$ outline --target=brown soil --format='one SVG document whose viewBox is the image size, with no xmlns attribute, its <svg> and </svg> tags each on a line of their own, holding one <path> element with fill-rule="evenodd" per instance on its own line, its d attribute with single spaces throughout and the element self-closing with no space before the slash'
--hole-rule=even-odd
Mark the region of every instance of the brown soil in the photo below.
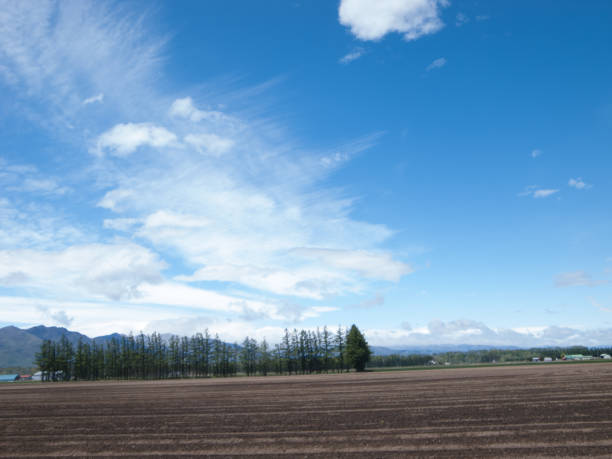
<svg viewBox="0 0 612 459">
<path fill-rule="evenodd" d="M 137 382 L 6 384 L 0 386 L 0 456 L 137 456 L 148 455 L 304 457 L 459 457 L 500 456 L 523 457 L 612 456 L 612 364 L 543 365 L 334 375 Z"/>
</svg>

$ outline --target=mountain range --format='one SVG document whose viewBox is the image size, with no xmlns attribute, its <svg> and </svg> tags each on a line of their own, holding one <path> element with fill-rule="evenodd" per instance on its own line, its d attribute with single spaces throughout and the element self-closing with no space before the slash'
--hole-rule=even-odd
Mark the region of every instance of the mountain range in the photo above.
<svg viewBox="0 0 612 459">
<path fill-rule="evenodd" d="M 406 346 L 394 347 L 370 346 L 373 355 L 408 355 L 412 354 L 427 355 L 431 355 L 449 352 L 464 352 L 484 350 L 497 349 L 509 350 L 522 349 L 521 347 L 513 346 L 474 345 L 466 344 L 443 344 L 441 345 L 415 346 L 405 347 Z"/>
<path fill-rule="evenodd" d="M 21 367 L 27 368 L 35 366 L 35 354 L 40 351 L 41 343 L 47 339 L 59 342 L 63 334 L 75 347 L 80 339 L 90 344 L 95 340 L 98 344 L 108 342 L 114 337 L 121 339 L 122 335 L 117 333 L 91 338 L 78 332 L 72 331 L 62 327 L 48 327 L 41 325 L 23 330 L 14 326 L 7 326 L 0 329 L 0 368 Z M 418 354 L 434 354 L 446 352 L 466 352 L 476 350 L 485 350 L 495 348 L 490 345 L 469 345 L 442 345 L 389 347 L 375 346 L 370 346 L 374 355 L 386 355 L 397 354 L 401 355 Z M 502 349 L 518 349 L 520 347 L 506 346 Z M 168 339 L 171 334 L 162 334 L 163 339 Z"/>
<path fill-rule="evenodd" d="M 13 326 L 7 326 L 0 329 L 0 368 L 19 367 L 29 368 L 35 366 L 35 354 L 40 351 L 41 345 L 44 340 L 49 340 L 58 341 L 64 335 L 72 344 L 76 346 L 80 339 L 91 344 L 94 340 L 98 343 L 103 343 L 115 337 L 121 337 L 120 333 L 91 338 L 78 332 L 72 331 L 62 327 L 48 327 L 40 325 L 27 329 L 23 329 Z"/>
</svg>

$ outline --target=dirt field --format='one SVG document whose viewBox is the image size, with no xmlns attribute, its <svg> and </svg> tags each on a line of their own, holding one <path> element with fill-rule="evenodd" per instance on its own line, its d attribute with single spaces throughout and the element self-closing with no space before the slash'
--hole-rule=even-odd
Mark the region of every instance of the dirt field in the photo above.
<svg viewBox="0 0 612 459">
<path fill-rule="evenodd" d="M 184 455 L 292 457 L 404 457 L 408 455 L 446 457 L 505 456 L 612 456 L 612 363 L 528 366 L 336 375 L 142 382 L 61 383 L 55 384 L 4 384 L 0 386 L 0 456 L 74 455 L 79 456 L 112 455 Z"/>
</svg>

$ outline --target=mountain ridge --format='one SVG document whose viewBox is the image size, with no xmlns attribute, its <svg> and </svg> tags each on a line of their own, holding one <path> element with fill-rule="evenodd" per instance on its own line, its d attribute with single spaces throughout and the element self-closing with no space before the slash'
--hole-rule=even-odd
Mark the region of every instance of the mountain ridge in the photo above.
<svg viewBox="0 0 612 459">
<path fill-rule="evenodd" d="M 25 329 L 23 329 L 10 325 L 0 329 L 0 368 L 21 367 L 33 367 L 35 363 L 35 356 L 44 340 L 58 341 L 64 335 L 75 347 L 80 340 L 90 344 L 94 342 L 105 343 L 114 338 L 120 339 L 124 335 L 116 333 L 91 338 L 84 334 L 61 327 L 39 325 Z M 523 348 L 516 346 L 474 345 L 462 344 L 440 344 L 442 345 L 407 346 L 394 346 L 390 347 L 380 346 L 370 346 L 374 355 L 386 355 L 397 354 L 401 355 L 418 354 L 434 354 L 448 352 L 465 352 L 477 350 L 502 349 L 509 350 Z M 166 341 L 173 334 L 162 334 Z"/>
<path fill-rule="evenodd" d="M 440 344 L 438 345 L 427 345 L 417 346 L 413 345 L 385 347 L 386 346 L 370 346 L 371 349 L 374 355 L 405 355 L 416 354 L 423 355 L 436 354 L 450 352 L 465 352 L 483 350 L 499 349 L 500 350 L 512 350 L 525 349 L 524 347 L 516 346 L 502 345 L 498 346 L 494 345 L 482 345 L 460 344 Z"/>
<path fill-rule="evenodd" d="M 91 338 L 81 333 L 69 330 L 63 327 L 49 327 L 41 325 L 25 329 L 23 329 L 10 325 L 0 329 L 0 368 L 7 368 L 22 367 L 26 368 L 35 366 L 35 356 L 44 340 L 48 340 L 59 341 L 63 335 L 75 346 L 78 344 L 79 340 L 90 344 L 94 342 L 103 343 L 109 341 L 114 337 L 119 339 L 122 335 L 115 333 L 98 337 Z"/>
</svg>

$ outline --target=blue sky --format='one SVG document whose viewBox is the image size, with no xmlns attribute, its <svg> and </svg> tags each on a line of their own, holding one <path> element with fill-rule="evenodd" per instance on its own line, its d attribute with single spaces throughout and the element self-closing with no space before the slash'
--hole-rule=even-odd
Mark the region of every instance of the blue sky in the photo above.
<svg viewBox="0 0 612 459">
<path fill-rule="evenodd" d="M 611 210 L 612 80 L 612 6 L 606 2 L 466 2 L 437 0 L 247 1 L 182 2 L 180 8 L 165 2 L 0 2 L 0 325 L 61 325 L 92 335 L 143 330 L 189 334 L 208 328 L 231 342 L 248 335 L 275 341 L 284 328 L 359 324 L 372 344 L 390 345 L 463 343 L 528 345 L 551 344 L 612 344 L 612 214 Z"/>
</svg>

